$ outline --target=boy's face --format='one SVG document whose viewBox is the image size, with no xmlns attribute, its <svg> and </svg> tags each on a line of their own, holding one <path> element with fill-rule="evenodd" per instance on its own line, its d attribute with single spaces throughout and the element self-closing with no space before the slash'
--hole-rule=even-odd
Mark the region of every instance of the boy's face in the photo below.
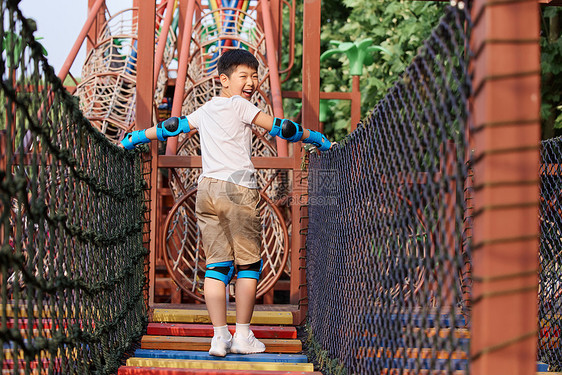
<svg viewBox="0 0 562 375">
<path fill-rule="evenodd" d="M 245 65 L 238 65 L 230 76 L 229 78 L 224 74 L 220 74 L 220 82 L 221 80 L 223 94 L 230 98 L 235 95 L 239 95 L 248 100 L 250 100 L 258 85 L 258 75 L 256 70 Z"/>
</svg>

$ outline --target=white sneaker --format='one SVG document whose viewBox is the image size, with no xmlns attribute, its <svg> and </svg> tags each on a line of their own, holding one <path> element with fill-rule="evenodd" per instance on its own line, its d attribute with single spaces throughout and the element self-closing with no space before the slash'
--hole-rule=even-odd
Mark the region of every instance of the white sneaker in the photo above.
<svg viewBox="0 0 562 375">
<path fill-rule="evenodd" d="M 232 345 L 230 349 L 231 353 L 246 354 L 256 353 L 260 353 L 264 352 L 266 348 L 264 344 L 255 337 L 251 330 L 249 336 L 246 338 L 239 334 L 235 333 L 232 340 Z"/>
<path fill-rule="evenodd" d="M 221 336 L 214 336 L 212 339 L 211 343 L 211 347 L 209 351 L 210 355 L 222 357 L 226 356 L 226 354 L 230 352 L 230 350 L 232 343 L 232 337 L 228 340 L 224 338 Z"/>
</svg>

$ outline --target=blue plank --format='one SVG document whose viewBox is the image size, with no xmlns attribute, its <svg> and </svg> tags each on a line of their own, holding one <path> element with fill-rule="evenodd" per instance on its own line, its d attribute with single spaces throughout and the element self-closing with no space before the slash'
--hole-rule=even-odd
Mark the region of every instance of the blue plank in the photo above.
<svg viewBox="0 0 562 375">
<path fill-rule="evenodd" d="M 239 361 L 262 362 L 304 363 L 308 363 L 307 355 L 276 354 L 270 353 L 248 354 L 229 354 L 225 357 L 218 357 L 209 355 L 207 351 L 192 351 L 170 350 L 136 349 L 134 357 L 147 358 L 183 359 L 190 360 L 214 360 Z"/>
<path fill-rule="evenodd" d="M 537 372 L 548 372 L 549 370 L 549 365 L 545 363 L 541 362 L 537 362 Z"/>
<path fill-rule="evenodd" d="M 381 361 L 376 361 L 384 368 L 391 369 L 392 368 L 415 370 L 438 370 L 445 371 L 449 370 L 454 371 L 466 371 L 468 368 L 468 360 L 462 359 L 451 359 L 447 360 L 439 359 L 385 359 Z"/>
</svg>

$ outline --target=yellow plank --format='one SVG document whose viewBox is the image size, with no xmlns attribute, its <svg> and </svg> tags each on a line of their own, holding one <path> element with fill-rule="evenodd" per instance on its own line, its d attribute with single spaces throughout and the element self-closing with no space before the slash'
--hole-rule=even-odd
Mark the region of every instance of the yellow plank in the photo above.
<svg viewBox="0 0 562 375">
<path fill-rule="evenodd" d="M 146 349 L 169 350 L 184 350 L 207 351 L 210 349 L 212 337 L 195 337 L 173 336 L 164 336 L 144 335 L 141 341 L 141 348 Z M 300 353 L 302 350 L 302 344 L 300 340 L 290 339 L 259 339 L 266 345 L 266 352 L 271 353 Z"/>
<path fill-rule="evenodd" d="M 154 309 L 152 321 L 155 322 L 171 322 L 194 323 L 211 323 L 210 319 L 206 310 L 172 309 Z M 283 311 L 254 311 L 251 324 L 274 325 L 293 325 L 293 317 L 291 312 Z M 227 323 L 232 324 L 236 323 L 236 311 L 227 311 Z"/>
<path fill-rule="evenodd" d="M 10 302 L 5 305 L 6 309 L 6 318 L 16 318 L 16 312 L 17 314 L 17 319 L 28 318 L 28 309 L 27 302 L 24 301 L 19 304 L 19 306 L 15 304 Z M 32 318 L 40 319 L 51 318 L 52 314 L 51 308 L 49 304 L 44 304 L 41 310 L 38 309 L 37 305 L 32 306 Z M 74 306 L 71 310 L 60 311 L 57 306 L 56 317 L 61 318 L 71 319 L 76 317 L 79 315 L 79 311 L 74 310 Z M 0 303 L 0 317 L 4 317 L 4 308 Z M 33 303 L 35 304 L 35 300 Z"/>
<path fill-rule="evenodd" d="M 215 369 L 255 371 L 291 371 L 314 372 L 313 364 L 309 363 L 292 363 L 270 362 L 226 361 L 227 360 L 210 361 L 206 360 L 202 361 L 192 360 L 161 359 L 145 358 L 140 358 L 132 357 L 127 360 L 127 366 L 152 367 L 179 368 L 202 369 Z"/>
</svg>

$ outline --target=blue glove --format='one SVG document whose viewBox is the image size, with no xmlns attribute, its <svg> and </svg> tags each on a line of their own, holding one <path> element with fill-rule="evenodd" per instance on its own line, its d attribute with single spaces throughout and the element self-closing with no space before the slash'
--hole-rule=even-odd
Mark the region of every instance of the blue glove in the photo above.
<svg viewBox="0 0 562 375">
<path fill-rule="evenodd" d="M 136 145 L 140 144 L 149 143 L 152 141 L 146 137 L 146 129 L 142 129 L 144 130 L 139 130 L 128 133 L 125 136 L 121 141 L 121 143 L 125 149 L 130 150 L 134 149 Z"/>
<path fill-rule="evenodd" d="M 318 150 L 323 151 L 329 150 L 331 146 L 331 142 L 327 139 L 325 135 L 319 132 L 311 130 L 309 130 L 310 134 L 310 136 L 309 137 L 304 139 L 303 142 L 305 143 L 312 144 L 318 148 Z"/>
</svg>

